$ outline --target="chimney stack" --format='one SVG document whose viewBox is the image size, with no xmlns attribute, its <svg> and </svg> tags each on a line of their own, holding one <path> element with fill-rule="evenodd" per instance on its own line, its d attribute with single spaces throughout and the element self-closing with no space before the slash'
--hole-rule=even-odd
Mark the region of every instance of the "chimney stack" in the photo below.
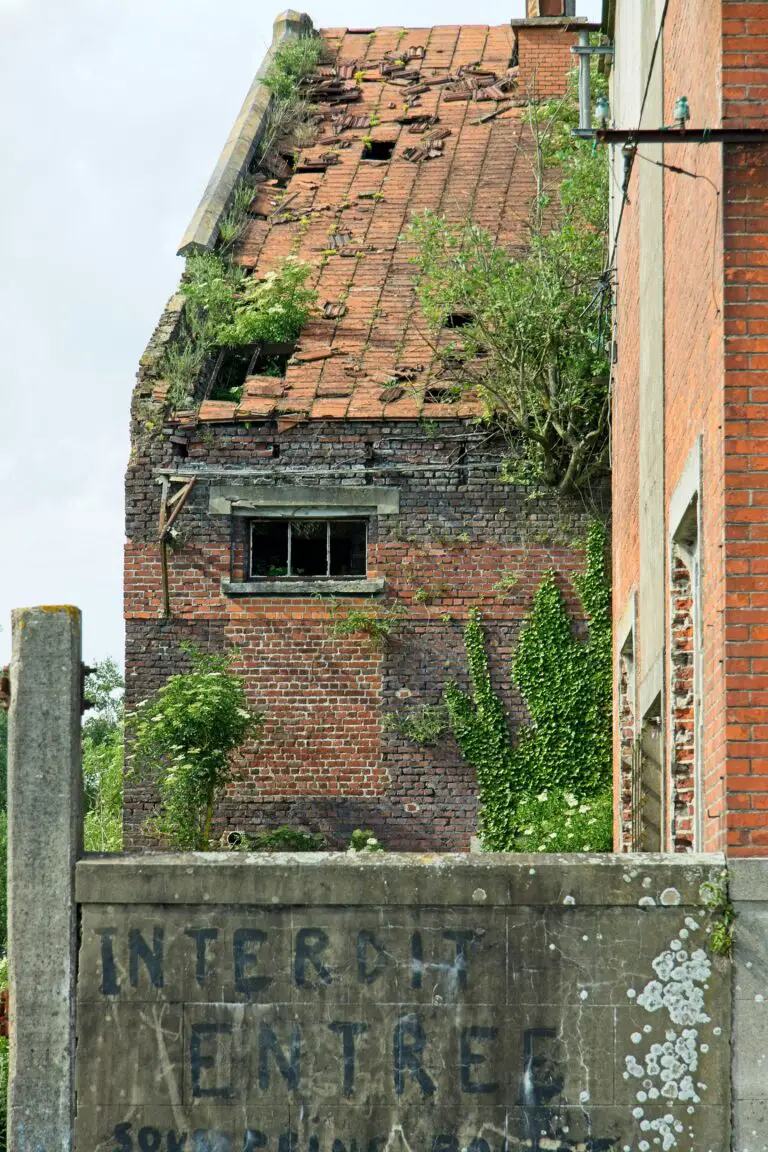
<svg viewBox="0 0 768 1152">
<path fill-rule="evenodd" d="M 528 21 L 543 18 L 563 18 L 575 16 L 575 0 L 526 0 L 526 13 Z"/>
</svg>

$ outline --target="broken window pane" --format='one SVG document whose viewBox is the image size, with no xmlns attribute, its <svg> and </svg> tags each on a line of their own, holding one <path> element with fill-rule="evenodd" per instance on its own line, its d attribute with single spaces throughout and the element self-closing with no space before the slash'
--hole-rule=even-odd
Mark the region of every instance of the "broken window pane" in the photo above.
<svg viewBox="0 0 768 1152">
<path fill-rule="evenodd" d="M 326 576 L 328 572 L 328 521 L 301 520 L 291 522 L 291 551 L 290 574 L 294 576 Z"/>
<path fill-rule="evenodd" d="M 251 520 L 251 578 L 324 578 L 365 577 L 367 570 L 367 522 L 363 520 L 309 520 L 291 519 Z"/>
<path fill-rule="evenodd" d="M 330 521 L 330 573 L 331 577 L 366 576 L 366 523 L 362 521 Z"/>
<path fill-rule="evenodd" d="M 251 525 L 251 577 L 273 578 L 288 575 L 288 525 L 286 521 L 273 520 L 253 521 Z"/>
</svg>

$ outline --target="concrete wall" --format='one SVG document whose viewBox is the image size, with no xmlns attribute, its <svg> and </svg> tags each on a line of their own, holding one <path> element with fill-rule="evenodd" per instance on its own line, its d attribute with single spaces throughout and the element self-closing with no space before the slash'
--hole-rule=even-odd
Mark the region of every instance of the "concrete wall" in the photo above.
<svg viewBox="0 0 768 1152">
<path fill-rule="evenodd" d="M 732 1146 L 735 1152 L 768 1152 L 768 1085 L 765 1074 L 768 1057 L 768 908 L 765 897 L 768 890 L 768 860 L 734 860 L 729 868 L 731 898 L 736 912 L 736 923 L 733 980 L 733 1129 Z"/>
<path fill-rule="evenodd" d="M 344 1148 L 494 1151 L 676 1148 L 680 1152 L 722 1152 L 729 1144 L 729 976 L 727 964 L 707 955 L 701 884 L 723 872 L 717 859 L 640 857 L 630 863 L 612 858 L 345 856 L 212 856 L 88 859 L 78 864 L 77 893 L 82 912 L 79 962 L 76 1149 L 80 1152 L 191 1149 L 339 1152 Z"/>
</svg>

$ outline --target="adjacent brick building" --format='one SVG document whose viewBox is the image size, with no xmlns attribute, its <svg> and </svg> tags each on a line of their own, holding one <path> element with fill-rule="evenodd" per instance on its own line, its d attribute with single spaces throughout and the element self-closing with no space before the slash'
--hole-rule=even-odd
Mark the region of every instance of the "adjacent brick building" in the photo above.
<svg viewBox="0 0 768 1152">
<path fill-rule="evenodd" d="M 768 144 L 753 132 L 768 129 L 768 2 L 668 0 L 639 5 L 621 0 L 606 5 L 609 33 L 615 36 L 612 107 L 614 128 L 651 130 L 674 123 L 677 97 L 689 98 L 689 129 L 728 129 L 724 143 L 692 142 L 670 130 L 667 142 L 616 143 L 612 181 L 616 296 L 613 461 L 617 842 L 623 848 L 726 850 L 734 855 L 765 852 L 768 841 L 768 271 Z"/>
<path fill-rule="evenodd" d="M 499 26 L 323 30 L 324 52 L 313 95 L 324 116 L 317 138 L 278 174 L 259 172 L 258 140 L 269 98 L 257 78 L 182 246 L 182 254 L 216 246 L 220 217 L 242 172 L 261 178 L 236 260 L 261 278 L 290 253 L 311 263 L 320 306 L 293 349 L 282 349 L 282 377 L 263 377 L 244 364 L 242 394 L 238 400 L 217 400 L 210 370 L 201 376 L 194 410 L 170 412 L 161 370 L 163 350 L 176 338 L 184 298 L 171 300 L 142 361 L 133 403 L 133 451 L 128 471 L 125 594 L 128 699 L 135 703 L 185 665 L 184 640 L 216 652 L 233 648 L 253 703 L 267 712 L 263 741 L 245 750 L 216 818 L 218 829 L 258 830 L 282 824 L 303 825 L 342 846 L 355 826 L 371 828 L 391 848 L 467 849 L 477 819 L 474 773 L 447 734 L 433 747 L 420 747 L 383 723 L 389 714 L 440 703 L 446 679 L 467 680 L 462 633 L 470 607 L 479 606 L 487 623 L 492 666 L 516 727 L 524 706 L 509 691 L 509 656 L 544 570 L 554 567 L 576 612 L 569 576 L 584 563 L 574 539 L 583 538 L 588 518 L 583 506 L 545 497 L 535 501 L 498 477 L 503 444 L 476 421 L 479 405 L 467 398 L 455 403 L 433 349 L 436 338 L 417 308 L 413 254 L 404 233 L 411 214 L 430 208 L 456 222 L 474 218 L 511 251 L 523 244 L 534 183 L 522 106 L 526 92 L 564 93 L 579 25 L 561 5 L 530 5 L 528 19 Z M 152 794 L 128 781 L 125 819 L 127 843 L 141 844 Z M 336 627 L 353 609 L 375 614 L 394 625 L 384 644 L 361 631 L 340 636 Z M 276 37 L 312 30 L 308 18 L 289 12 L 276 22 Z M 158 544 L 159 531 L 171 527 L 173 548 Z"/>
</svg>

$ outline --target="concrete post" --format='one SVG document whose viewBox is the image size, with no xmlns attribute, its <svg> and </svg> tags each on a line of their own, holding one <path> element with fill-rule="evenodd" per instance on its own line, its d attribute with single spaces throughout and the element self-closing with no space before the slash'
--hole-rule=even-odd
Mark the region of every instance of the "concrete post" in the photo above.
<svg viewBox="0 0 768 1152">
<path fill-rule="evenodd" d="M 75 863 L 82 847 L 82 791 L 80 757 L 81 672 L 81 616 L 76 607 L 19 608 L 13 614 L 8 780 L 8 907 L 10 974 L 10 1066 L 8 1144 L 10 1152 L 68 1152 L 73 1147 L 76 947 Z"/>
</svg>

